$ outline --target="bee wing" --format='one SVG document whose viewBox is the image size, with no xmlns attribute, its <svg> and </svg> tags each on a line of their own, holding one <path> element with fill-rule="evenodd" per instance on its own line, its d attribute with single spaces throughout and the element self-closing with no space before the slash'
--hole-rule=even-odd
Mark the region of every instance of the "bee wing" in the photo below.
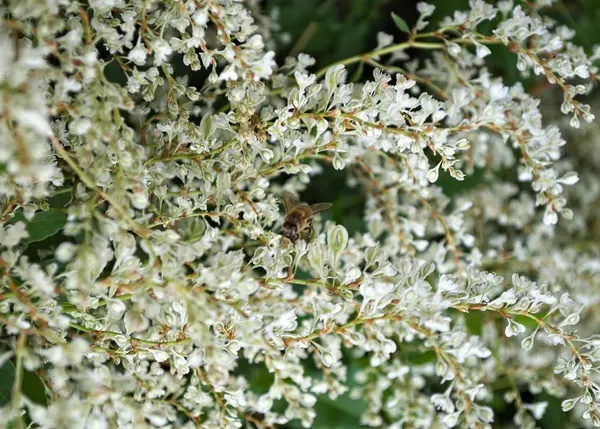
<svg viewBox="0 0 600 429">
<path fill-rule="evenodd" d="M 324 211 L 327 210 L 332 207 L 332 204 L 330 203 L 318 203 L 316 204 L 310 205 L 310 209 L 312 210 L 313 214 L 313 215 Z"/>
<path fill-rule="evenodd" d="M 288 213 L 294 209 L 295 207 L 299 205 L 299 200 L 295 195 L 290 192 L 284 190 L 283 195 L 283 201 L 285 206 L 286 212 L 287 213 Z"/>
</svg>

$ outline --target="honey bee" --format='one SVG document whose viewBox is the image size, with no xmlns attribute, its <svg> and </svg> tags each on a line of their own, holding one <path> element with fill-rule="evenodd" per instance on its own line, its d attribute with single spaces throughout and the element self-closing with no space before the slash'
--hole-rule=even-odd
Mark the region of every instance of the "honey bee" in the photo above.
<svg viewBox="0 0 600 429">
<path fill-rule="evenodd" d="M 292 194 L 288 192 L 284 192 L 283 199 L 286 211 L 283 227 L 283 235 L 293 243 L 300 237 L 303 232 L 307 231 L 308 235 L 305 241 L 309 242 L 312 234 L 312 217 L 316 214 L 328 209 L 333 205 L 330 203 L 319 203 L 311 205 L 301 204 L 297 198 Z"/>
</svg>

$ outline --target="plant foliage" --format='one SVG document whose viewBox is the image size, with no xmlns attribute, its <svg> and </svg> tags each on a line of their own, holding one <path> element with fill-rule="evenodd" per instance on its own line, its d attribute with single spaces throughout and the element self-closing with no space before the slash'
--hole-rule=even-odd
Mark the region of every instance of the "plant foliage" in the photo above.
<svg viewBox="0 0 600 429">
<path fill-rule="evenodd" d="M 596 307 L 600 299 L 598 149 L 590 106 L 583 101 L 597 78 L 600 49 L 573 43 L 577 32 L 549 17 L 553 0 L 489 2 L 470 0 L 468 8 L 437 19 L 434 6 L 420 1 L 414 26 L 392 13 L 397 37 L 379 31 L 371 51 L 354 54 L 317 70 L 314 58 L 300 52 L 318 28 L 309 26 L 286 58 L 276 62 L 276 50 L 287 42 L 274 7 L 267 13 L 260 2 L 231 0 L 10 0 L 3 3 L 0 25 L 0 406 L 0 426 L 58 428 L 168 427 L 235 428 L 333 427 L 444 428 L 536 427 L 547 415 L 564 427 L 600 426 L 600 348 Z M 292 242 L 282 236 L 284 192 L 308 195 L 311 188 L 331 197 L 332 211 L 313 217 L 313 235 Z M 515 68 L 505 81 L 489 58 L 493 50 L 514 59 Z M 343 212 L 361 210 L 361 220 L 345 222 Z M 552 86 L 561 96 L 548 95 L 542 105 L 536 96 Z M 526 92 L 525 81 L 539 85 Z"/>
</svg>

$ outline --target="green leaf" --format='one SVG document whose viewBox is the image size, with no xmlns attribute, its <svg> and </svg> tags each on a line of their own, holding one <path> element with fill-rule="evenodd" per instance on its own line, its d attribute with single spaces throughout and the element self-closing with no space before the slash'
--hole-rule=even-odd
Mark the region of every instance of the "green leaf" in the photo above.
<svg viewBox="0 0 600 429">
<path fill-rule="evenodd" d="M 8 359 L 0 369 L 0 408 L 10 402 L 11 392 L 15 377 L 15 368 L 13 363 Z"/>
<path fill-rule="evenodd" d="M 22 388 L 22 392 L 33 402 L 39 405 L 47 406 L 46 388 L 42 380 L 36 373 L 25 370 L 23 373 Z"/>
<path fill-rule="evenodd" d="M 70 188 L 63 188 L 56 193 L 48 199 L 49 206 L 52 208 L 60 208 L 67 207 L 71 202 L 73 198 L 73 190 Z"/>
<path fill-rule="evenodd" d="M 21 386 L 21 392 L 33 402 L 39 405 L 47 406 L 46 389 L 44 383 L 37 374 L 26 370 L 24 370 Z M 15 379 L 15 367 L 13 362 L 8 359 L 0 369 L 0 408 L 10 402 L 12 394 L 12 390 Z"/>
<path fill-rule="evenodd" d="M 561 406 L 562 398 L 556 398 L 544 392 L 535 396 L 536 403 L 538 401 L 547 401 L 548 405 L 544 414 L 540 422 L 541 423 L 540 427 L 549 428 L 568 427 L 567 413 L 563 412 Z"/>
<path fill-rule="evenodd" d="M 55 234 L 63 228 L 67 220 L 65 212 L 59 209 L 50 208 L 49 210 L 36 213 L 33 218 L 29 221 L 26 220 L 21 212 L 15 214 L 12 220 L 11 218 L 11 223 L 22 221 L 26 223 L 26 228 L 29 236 L 22 241 L 25 244 L 41 241 Z"/>
<path fill-rule="evenodd" d="M 392 12 L 391 15 L 393 20 L 395 24 L 401 31 L 406 33 L 409 34 L 411 33 L 410 29 L 407 23 L 399 16 Z"/>
<path fill-rule="evenodd" d="M 464 315 L 466 323 L 469 333 L 480 336 L 482 333 L 482 325 L 484 321 L 484 315 L 480 312 L 471 312 Z"/>
<path fill-rule="evenodd" d="M 420 351 L 410 350 L 405 353 L 404 357 L 407 362 L 411 365 L 423 365 L 432 363 L 436 362 L 437 356 L 434 351 L 430 350 L 424 351 Z"/>
<path fill-rule="evenodd" d="M 449 174 L 442 172 L 437 180 L 436 185 L 441 187 L 444 193 L 448 197 L 454 197 L 473 190 L 479 186 L 486 183 L 485 178 L 485 170 L 483 169 L 476 168 L 471 175 L 465 177 L 464 181 L 459 181 L 453 178 Z"/>
<path fill-rule="evenodd" d="M 203 139 L 209 139 L 215 131 L 216 127 L 212 115 L 204 115 L 202 119 L 201 118 L 200 126 L 201 134 Z"/>
</svg>

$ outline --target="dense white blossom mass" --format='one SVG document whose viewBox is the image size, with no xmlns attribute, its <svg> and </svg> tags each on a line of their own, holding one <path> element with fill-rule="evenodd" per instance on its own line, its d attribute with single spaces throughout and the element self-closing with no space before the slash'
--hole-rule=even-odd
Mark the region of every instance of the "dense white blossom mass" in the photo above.
<svg viewBox="0 0 600 429">
<path fill-rule="evenodd" d="M 430 25 L 434 6 L 418 3 L 419 20 L 400 43 L 380 32 L 377 48 L 316 71 L 314 59 L 303 53 L 278 65 L 274 52 L 277 20 L 265 15 L 258 1 L 222 0 L 10 0 L 1 5 L 0 42 L 0 367 L 14 370 L 9 400 L 2 402 L 0 426 L 58 428 L 277 428 L 293 421 L 313 427 L 318 401 L 345 396 L 363 401 L 362 425 L 393 428 L 493 427 L 495 394 L 512 404 L 516 426 L 533 429 L 546 410 L 538 393 L 558 397 L 576 426 L 600 426 L 599 253 L 589 231 L 599 226 L 598 134 L 589 130 L 589 146 L 567 144 L 561 129 L 593 127 L 590 107 L 581 101 L 595 82 L 600 49 L 590 55 L 570 41 L 575 33 L 543 14 L 550 0 L 524 2 L 469 0 L 470 8 Z M 347 171 L 347 184 L 366 196 L 365 232 L 350 235 L 343 225 L 315 223 L 315 238 L 290 245 L 281 237 L 283 192 L 300 193 L 325 166 Z M 509 86 L 485 67 L 492 48 L 514 53 L 521 75 L 541 78 L 562 93 L 562 100 L 545 108 L 519 83 Z M 34 401 L 24 390 L 25 373 L 44 382 L 45 401 Z M 460 195 L 446 195 L 438 182 L 444 175 L 468 185 Z M 373 73 L 365 82 L 350 80 L 347 67 L 360 63 Z M 409 60 L 407 49 L 428 50 L 428 61 Z M 257 389 L 250 374 L 267 373 L 269 387 Z M 566 127 L 554 110 L 567 114 Z M 482 22 L 492 31 L 479 33 Z"/>
</svg>

